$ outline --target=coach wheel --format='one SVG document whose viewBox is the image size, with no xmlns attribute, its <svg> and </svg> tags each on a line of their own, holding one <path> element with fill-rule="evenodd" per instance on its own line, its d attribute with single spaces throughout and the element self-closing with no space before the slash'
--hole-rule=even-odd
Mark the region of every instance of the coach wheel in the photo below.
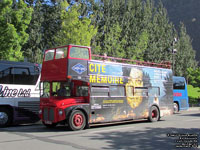
<svg viewBox="0 0 200 150">
<path fill-rule="evenodd" d="M 42 122 L 43 124 L 44 125 L 48 128 L 53 128 L 57 126 L 57 123 L 47 124 L 44 122 Z"/>
<path fill-rule="evenodd" d="M 151 122 L 155 122 L 159 120 L 160 118 L 160 114 L 158 108 L 156 106 L 152 106 L 150 110 L 149 116 L 148 120 Z"/>
<path fill-rule="evenodd" d="M 11 124 L 12 120 L 12 116 L 9 110 L 8 110 L 4 108 L 0 108 L 0 127 L 5 127 Z"/>
<path fill-rule="evenodd" d="M 177 103 L 174 103 L 174 113 L 178 113 L 179 112 L 179 108 Z"/>
<path fill-rule="evenodd" d="M 69 129 L 74 131 L 78 130 L 81 130 L 85 128 L 86 124 L 86 118 L 83 112 L 79 110 L 76 110 L 72 112 L 69 118 L 68 123 L 68 127 L 71 128 Z"/>
</svg>

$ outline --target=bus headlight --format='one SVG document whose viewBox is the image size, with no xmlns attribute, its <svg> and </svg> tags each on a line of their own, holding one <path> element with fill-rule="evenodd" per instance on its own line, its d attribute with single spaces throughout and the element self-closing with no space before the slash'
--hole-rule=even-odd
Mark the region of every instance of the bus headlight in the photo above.
<svg viewBox="0 0 200 150">
<path fill-rule="evenodd" d="M 58 113 L 61 117 L 63 115 L 63 111 L 61 110 L 59 110 Z"/>
<path fill-rule="evenodd" d="M 40 116 L 42 114 L 42 110 L 40 108 L 39 113 Z"/>
</svg>

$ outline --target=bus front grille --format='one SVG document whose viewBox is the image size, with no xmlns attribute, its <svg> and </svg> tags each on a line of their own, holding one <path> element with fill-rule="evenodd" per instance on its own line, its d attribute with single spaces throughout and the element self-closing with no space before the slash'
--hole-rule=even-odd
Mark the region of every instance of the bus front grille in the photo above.
<svg viewBox="0 0 200 150">
<path fill-rule="evenodd" d="M 54 121 L 54 109 L 52 108 L 44 108 L 43 113 L 43 120 L 48 121 Z"/>
</svg>

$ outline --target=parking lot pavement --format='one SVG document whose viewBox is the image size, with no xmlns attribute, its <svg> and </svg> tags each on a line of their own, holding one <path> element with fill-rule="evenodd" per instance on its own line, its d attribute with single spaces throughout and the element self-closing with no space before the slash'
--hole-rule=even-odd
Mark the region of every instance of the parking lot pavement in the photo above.
<svg viewBox="0 0 200 150">
<path fill-rule="evenodd" d="M 200 107 L 189 107 L 188 111 L 200 111 Z"/>
</svg>

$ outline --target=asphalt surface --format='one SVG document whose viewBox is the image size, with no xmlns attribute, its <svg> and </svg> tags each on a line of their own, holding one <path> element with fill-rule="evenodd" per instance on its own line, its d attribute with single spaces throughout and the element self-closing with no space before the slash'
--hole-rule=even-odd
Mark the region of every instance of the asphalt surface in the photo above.
<svg viewBox="0 0 200 150">
<path fill-rule="evenodd" d="M 149 123 L 148 121 L 144 120 L 137 121 L 126 123 L 120 123 L 113 125 L 108 125 L 94 126 L 89 129 L 80 131 L 69 131 L 65 126 L 59 126 L 54 129 L 48 129 L 41 124 L 41 123 L 25 125 L 21 125 L 5 128 L 0 128 L 0 150 L 40 150 L 44 149 L 49 150 L 113 150 L 144 150 L 200 150 L 200 108 L 191 108 L 187 111 L 183 111 L 179 113 L 174 115 L 161 118 L 161 121 L 153 123 Z"/>
</svg>

